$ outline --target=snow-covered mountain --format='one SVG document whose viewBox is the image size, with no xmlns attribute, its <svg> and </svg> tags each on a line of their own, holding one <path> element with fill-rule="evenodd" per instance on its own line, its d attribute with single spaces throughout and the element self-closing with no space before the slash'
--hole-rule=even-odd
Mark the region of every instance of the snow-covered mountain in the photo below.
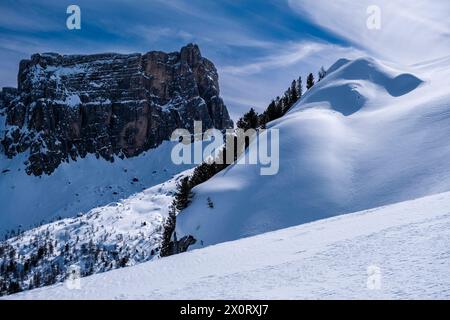
<svg viewBox="0 0 450 320">
<path fill-rule="evenodd" d="M 331 218 L 231 242 L 220 244 L 131 267 L 83 278 L 79 282 L 79 290 L 71 283 L 38 289 L 7 297 L 11 299 L 110 299 L 359 299 L 450 299 L 450 280 L 448 273 L 450 254 L 448 247 L 450 236 L 450 193 L 445 193 L 375 209 Z"/>
<path fill-rule="evenodd" d="M 268 128 L 280 129 L 280 172 L 273 176 L 261 176 L 259 165 L 233 165 L 193 189 L 192 203 L 178 215 L 176 228 L 178 236 L 193 235 L 197 241 L 193 248 L 203 247 L 298 225 L 346 213 L 359 211 L 439 193 L 450 191 L 450 172 L 446 159 L 450 158 L 450 145 L 446 140 L 450 133 L 450 57 L 409 67 L 395 66 L 369 58 L 339 60 L 329 69 L 325 78 L 315 84 L 285 116 L 268 124 Z M 445 245 L 448 241 L 449 214 L 446 208 L 450 195 L 444 194 L 347 216 L 339 217 L 213 247 L 183 255 L 83 279 L 86 291 L 69 291 L 62 285 L 20 296 L 33 298 L 57 296 L 71 298 L 199 298 L 356 297 L 358 293 L 368 297 L 448 297 L 448 293 L 440 284 L 449 260 Z M 81 266 L 83 276 L 153 259 L 160 248 L 163 222 L 168 212 L 177 180 L 190 173 L 190 166 L 176 167 L 169 159 L 172 143 L 165 142 L 156 149 L 127 160 L 117 159 L 112 163 L 97 160 L 94 156 L 70 164 L 64 163 L 50 176 L 33 177 L 23 174 L 24 165 L 18 160 L 0 159 L 4 163 L 9 165 L 0 178 L 1 196 L 9 212 L 18 207 L 23 213 L 37 203 L 32 220 L 72 216 L 78 212 L 88 212 L 78 217 L 58 221 L 27 232 L 6 242 L 3 250 L 24 266 L 26 261 L 34 264 L 22 283 L 36 287 L 35 273 L 61 280 L 70 264 Z M 372 263 L 385 271 L 391 285 L 384 291 L 365 291 L 365 271 Z M 418 268 L 407 275 L 412 278 L 423 277 L 424 281 L 400 291 L 399 269 L 412 262 Z M 2 214 L 3 226 L 29 222 L 11 214 Z M 254 294 L 232 288 L 234 280 L 253 290 Z M 285 274 L 283 287 L 276 287 L 276 274 Z M 294 278 L 307 288 L 301 291 L 291 284 Z M 316 265 L 325 270 L 330 265 L 334 267 L 312 275 Z M 113 283 L 120 284 L 122 295 L 113 289 Z M 8 263 L 3 265 L 13 273 L 15 269 Z M 274 275 L 263 282 L 264 273 Z M 438 244 L 431 250 L 426 251 L 432 242 Z M 162 184 L 141 192 L 146 186 Z M 266 295 L 263 288 L 273 288 Z M 433 279 L 427 272 L 439 275 Z M 186 291 L 176 293 L 178 286 Z M 23 201 L 8 201 L 23 197 Z M 403 253 L 399 262 L 394 259 Z M 249 284 L 260 281 L 256 287 Z"/>
<path fill-rule="evenodd" d="M 143 54 L 124 54 L 62 55 L 54 53 L 35 54 L 29 59 L 20 61 L 17 88 L 3 88 L 0 92 L 0 239 L 6 241 L 0 242 L 0 294 L 40 286 L 64 279 L 67 269 L 74 264 L 79 266 L 83 276 L 149 260 L 158 254 L 169 205 L 178 179 L 195 165 L 191 164 L 175 165 L 171 159 L 171 151 L 175 143 L 169 141 L 172 131 L 179 128 L 193 130 L 194 119 L 202 122 L 205 131 L 209 128 L 226 129 L 234 125 L 221 98 L 217 71 L 213 63 L 202 56 L 197 45 L 189 44 L 177 52 L 168 53 L 153 51 Z"/>
<path fill-rule="evenodd" d="M 174 166 L 170 158 L 171 145 L 168 141 L 174 129 L 185 128 L 192 131 L 194 120 L 202 120 L 204 130 L 209 128 L 226 129 L 234 125 L 221 98 L 217 71 L 213 63 L 201 55 L 199 47 L 190 43 L 178 52 L 166 53 L 159 51 L 151 51 L 144 54 L 120 54 L 62 55 L 54 53 L 35 54 L 29 59 L 22 60 L 19 65 L 17 88 L 3 88 L 0 92 L 0 231 L 0 238 L 9 230 L 23 230 L 59 217 L 72 217 L 79 213 L 125 198 L 136 192 L 163 182 L 193 166 Z"/>
<path fill-rule="evenodd" d="M 179 215 L 177 223 L 178 234 L 191 234 L 198 240 L 196 247 L 209 245 L 275 230 L 337 215 L 371 208 L 450 190 L 450 144 L 448 138 L 450 134 L 450 58 L 441 59 L 409 67 L 395 66 L 369 58 L 363 58 L 351 61 L 343 59 L 337 62 L 329 69 L 326 77 L 305 94 L 301 100 L 283 117 L 271 123 L 267 127 L 280 130 L 280 172 L 273 176 L 260 176 L 260 166 L 250 165 L 234 165 L 194 189 L 195 196 L 192 204 Z M 215 208 L 208 208 L 208 198 L 213 202 Z"/>
<path fill-rule="evenodd" d="M 21 290 L 26 290 L 55 283 L 66 279 L 69 268 L 78 267 L 81 277 L 118 268 L 132 265 L 150 260 L 159 255 L 164 229 L 164 225 L 178 182 L 181 178 L 190 174 L 192 170 L 188 170 L 163 183 L 135 194 L 124 200 L 93 209 L 88 212 L 77 217 L 59 220 L 25 232 L 17 236 L 0 243 L 0 295 Z"/>
</svg>

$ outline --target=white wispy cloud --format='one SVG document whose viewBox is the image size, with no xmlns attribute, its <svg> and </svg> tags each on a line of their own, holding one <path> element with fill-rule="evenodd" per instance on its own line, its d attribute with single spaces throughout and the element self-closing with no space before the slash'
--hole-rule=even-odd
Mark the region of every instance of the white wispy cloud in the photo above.
<svg viewBox="0 0 450 320">
<path fill-rule="evenodd" d="M 345 37 L 357 46 L 366 49 L 371 53 L 381 58 L 408 64 L 440 57 L 450 54 L 450 20 L 447 16 L 450 12 L 450 0 L 436 0 L 432 1 L 418 0 L 413 1 L 407 0 L 336 0 L 332 1 L 324 0 L 288 0 L 288 4 L 302 16 L 327 29 L 338 35 Z M 381 10 L 381 30 L 369 30 L 366 25 L 368 16 L 367 9 L 371 5 L 377 5 Z"/>
<path fill-rule="evenodd" d="M 222 69 L 222 71 L 229 74 L 242 75 L 259 73 L 268 69 L 274 68 L 285 67 L 293 64 L 321 50 L 323 46 L 322 44 L 311 42 L 296 44 L 285 50 L 277 54 L 272 54 L 266 57 L 260 58 L 253 62 L 247 64 L 235 66 L 229 66 Z"/>
<path fill-rule="evenodd" d="M 225 1 L 179 0 L 123 1 L 119 0 L 77 1 L 82 10 L 82 31 L 70 32 L 65 28 L 66 10 L 65 4 L 51 0 L 32 1 L 26 0 L 24 9 L 8 1 L 8 11 L 0 10 L 1 26 L 9 30 L 0 31 L 0 69 L 0 86 L 15 83 L 19 59 L 28 58 L 31 53 L 53 51 L 63 53 L 132 52 L 145 52 L 151 50 L 175 51 L 188 42 L 195 42 L 199 44 L 203 54 L 215 63 L 219 71 L 222 94 L 233 115 L 239 116 L 251 106 L 261 110 L 267 106 L 271 99 L 283 93 L 293 79 L 311 72 L 316 73 L 321 65 L 328 66 L 341 57 L 351 58 L 363 54 L 354 48 L 330 44 L 314 37 L 321 37 L 322 31 L 310 36 L 311 26 L 302 24 L 302 19 L 293 12 L 286 1 L 268 0 L 262 4 L 256 1 L 254 6 L 246 6 L 243 2 Z M 434 30 L 445 31 L 441 25 L 433 25 Z M 32 28 L 38 24 L 41 28 Z"/>
</svg>

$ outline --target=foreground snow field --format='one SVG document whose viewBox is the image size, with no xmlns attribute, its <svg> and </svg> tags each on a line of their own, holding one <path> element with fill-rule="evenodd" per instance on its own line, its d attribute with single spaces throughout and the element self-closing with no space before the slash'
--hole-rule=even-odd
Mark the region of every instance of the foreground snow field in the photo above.
<svg viewBox="0 0 450 320">
<path fill-rule="evenodd" d="M 327 219 L 214 246 L 81 279 L 81 290 L 70 290 L 64 283 L 7 297 L 11 299 L 257 299 L 359 299 L 392 299 L 421 298 L 450 299 L 450 221 L 450 193 L 443 193 L 397 204 Z"/>
</svg>

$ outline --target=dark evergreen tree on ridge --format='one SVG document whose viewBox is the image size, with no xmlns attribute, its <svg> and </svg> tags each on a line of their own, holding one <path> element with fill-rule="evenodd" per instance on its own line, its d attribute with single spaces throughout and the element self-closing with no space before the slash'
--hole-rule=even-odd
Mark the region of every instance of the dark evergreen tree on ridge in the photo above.
<svg viewBox="0 0 450 320">
<path fill-rule="evenodd" d="M 290 92 L 291 96 L 290 103 L 291 105 L 297 102 L 299 98 L 298 94 L 297 81 L 295 80 L 293 80 L 291 84 Z"/>
<path fill-rule="evenodd" d="M 192 192 L 191 190 L 192 188 L 190 184 L 189 177 L 183 177 L 177 187 L 177 191 L 175 195 L 174 204 L 175 209 L 179 211 L 180 211 L 186 208 L 189 204 L 191 200 L 192 196 Z"/>
<path fill-rule="evenodd" d="M 283 105 L 279 102 L 280 103 L 276 103 L 275 101 L 272 101 L 269 105 L 264 113 L 264 118 L 266 123 L 278 118 L 280 118 L 283 114 Z"/>
<path fill-rule="evenodd" d="M 318 81 L 321 81 L 324 77 L 325 79 L 326 73 L 326 71 L 323 66 L 322 66 L 319 71 L 318 74 Z"/>
<path fill-rule="evenodd" d="M 299 99 L 301 99 L 301 98 L 303 94 L 303 84 L 301 76 L 300 76 L 297 81 L 297 94 Z"/>
<path fill-rule="evenodd" d="M 252 107 L 243 117 L 239 119 L 237 123 L 237 127 L 243 129 L 243 130 L 254 129 L 258 128 L 259 124 L 258 115 L 255 110 Z"/>
<path fill-rule="evenodd" d="M 314 86 L 315 82 L 314 75 L 311 73 L 310 73 L 307 78 L 306 88 L 309 90 L 310 89 Z"/>
</svg>

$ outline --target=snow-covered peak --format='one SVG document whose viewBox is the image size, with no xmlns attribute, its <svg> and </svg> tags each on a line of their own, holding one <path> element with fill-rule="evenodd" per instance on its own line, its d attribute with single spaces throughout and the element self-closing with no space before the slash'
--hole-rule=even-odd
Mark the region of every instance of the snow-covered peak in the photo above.
<svg viewBox="0 0 450 320">
<path fill-rule="evenodd" d="M 424 81 L 415 75 L 386 65 L 372 58 L 360 58 L 355 60 L 340 59 L 328 69 L 326 78 L 316 84 L 292 110 L 292 112 L 306 105 L 319 102 L 328 103 L 332 109 L 341 113 L 346 116 L 350 115 L 360 110 L 377 95 L 388 95 L 391 97 L 399 97 L 407 94 L 416 89 Z"/>
<path fill-rule="evenodd" d="M 329 67 L 327 71 L 326 70 L 327 75 L 331 75 L 330 74 L 338 69 L 344 65 L 348 64 L 351 60 L 349 60 L 345 58 L 342 58 L 338 60 L 330 67 Z"/>
</svg>

